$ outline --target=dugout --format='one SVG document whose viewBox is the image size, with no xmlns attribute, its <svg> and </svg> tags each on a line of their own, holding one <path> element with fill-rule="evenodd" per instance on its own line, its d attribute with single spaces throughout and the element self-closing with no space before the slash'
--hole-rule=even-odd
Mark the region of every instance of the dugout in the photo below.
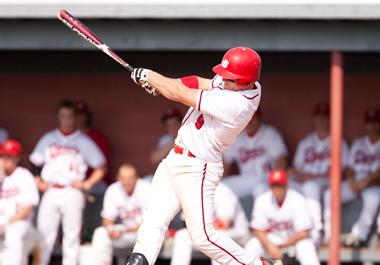
<svg viewBox="0 0 380 265">
<path fill-rule="evenodd" d="M 126 160 L 135 163 L 143 174 L 151 173 L 155 168 L 146 159 L 162 132 L 160 116 L 163 109 L 176 105 L 160 97 L 153 98 L 133 84 L 128 75 L 120 66 L 72 33 L 55 19 L 56 11 L 63 6 L 82 19 L 113 48 L 133 65 L 148 67 L 173 77 L 192 73 L 211 77 L 211 67 L 218 63 L 224 51 L 232 46 L 245 45 L 257 49 L 263 57 L 263 69 L 261 82 L 263 86 L 262 106 L 264 119 L 278 128 L 283 134 L 292 156 L 298 141 L 313 128 L 310 119 L 313 105 L 317 102 L 329 100 L 330 64 L 330 51 L 335 50 L 342 51 L 344 56 L 344 136 L 350 141 L 363 133 L 363 111 L 370 106 L 379 107 L 380 85 L 380 7 L 376 1 L 368 1 L 358 5 L 351 1 L 336 1 L 332 4 L 325 1 L 315 4 L 310 1 L 298 1 L 292 6 L 288 3 L 269 5 L 261 1 L 246 1 L 242 0 L 223 8 L 223 3 L 192 1 L 192 5 L 179 0 L 178 4 L 152 4 L 147 9 L 132 0 L 129 4 L 120 3 L 110 6 L 98 1 L 97 5 L 75 5 L 66 0 L 63 5 L 49 4 L 42 0 L 20 5 L 17 0 L 0 3 L 0 10 L 0 125 L 6 127 L 12 136 L 22 141 L 29 153 L 42 133 L 55 126 L 54 108 L 61 98 L 83 99 L 88 102 L 95 116 L 95 126 L 103 131 L 109 139 L 113 169 Z"/>
</svg>

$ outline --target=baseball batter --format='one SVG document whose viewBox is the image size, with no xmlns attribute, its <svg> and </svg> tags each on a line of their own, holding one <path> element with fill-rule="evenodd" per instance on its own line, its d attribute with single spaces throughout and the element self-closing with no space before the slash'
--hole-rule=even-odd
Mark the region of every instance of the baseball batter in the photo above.
<svg viewBox="0 0 380 265">
<path fill-rule="evenodd" d="M 255 198 L 268 190 L 267 179 L 269 170 L 276 168 L 286 168 L 287 150 L 286 146 L 280 133 L 274 127 L 261 122 L 261 114 L 258 110 L 251 120 L 246 129 L 237 139 L 236 143 L 225 152 L 224 157 L 225 175 L 227 175 L 232 162 L 236 160 L 239 170 L 239 175 L 226 177 L 223 182 L 227 185 L 240 197 L 251 195 Z"/>
<path fill-rule="evenodd" d="M 212 80 L 191 76 L 180 80 L 168 78 L 156 72 L 142 68 L 134 69 L 131 76 L 134 81 L 143 87 L 150 93 L 156 95 L 160 93 L 168 99 L 182 103 L 190 107 L 184 118 L 176 139 L 173 150 L 169 154 L 159 165 L 153 179 L 151 197 L 147 212 L 139 229 L 137 241 L 130 259 L 127 264 L 154 264 L 159 252 L 168 226 L 173 217 L 182 209 L 184 213 L 186 225 L 194 245 L 213 260 L 221 264 L 252 264 L 253 260 L 249 256 L 239 245 L 229 238 L 215 230 L 213 225 L 214 193 L 223 173 L 222 154 L 234 141 L 248 123 L 259 105 L 261 94 L 261 88 L 258 82 L 261 64 L 261 60 L 258 54 L 250 48 L 238 47 L 227 51 L 223 58 L 222 63 L 213 68 L 216 75 Z M 255 264 L 263 264 L 259 259 Z"/>
<path fill-rule="evenodd" d="M 296 181 L 293 187 L 302 192 L 306 198 L 313 222 L 314 227 L 312 231 L 312 237 L 315 243 L 319 246 L 321 238 L 320 235 L 323 227 L 322 222 L 322 210 L 321 201 L 323 192 L 328 186 L 329 180 L 328 180 L 330 165 L 330 148 L 329 125 L 329 105 L 326 103 L 320 103 L 315 106 L 313 115 L 314 121 L 315 132 L 311 133 L 301 140 L 297 147 L 294 159 L 294 171 L 293 173 Z M 349 149 L 348 144 L 343 140 L 342 149 L 342 158 L 343 168 L 347 165 Z"/>
<path fill-rule="evenodd" d="M 39 199 L 38 189 L 35 183 L 33 175 L 25 168 L 18 166 L 22 152 L 21 144 L 17 140 L 8 139 L 0 146 L 0 238 L 3 236 L 5 248 L 4 253 L 6 265 L 19 265 L 26 264 L 26 259 L 27 255 L 26 251 L 25 240 L 29 231 L 32 227 L 32 217 L 34 207 L 38 205 Z"/>
<path fill-rule="evenodd" d="M 255 237 L 250 240 L 246 246 L 247 252 L 255 256 L 267 254 L 274 258 L 282 258 L 285 253 L 289 255 L 295 252 L 296 259 L 303 265 L 320 265 L 315 246 L 310 238 L 309 232 L 312 228 L 312 223 L 305 198 L 299 193 L 293 190 L 287 188 L 288 180 L 287 173 L 283 170 L 274 170 L 270 172 L 268 180 L 271 190 L 258 197 L 254 204 L 254 208 L 252 214 L 251 226 L 254 231 Z"/>
<path fill-rule="evenodd" d="M 102 153 L 95 143 L 87 136 L 83 133 L 75 128 L 75 110 L 74 103 L 70 101 L 62 101 L 58 108 L 58 114 L 59 128 L 53 130 L 46 133 L 38 142 L 35 148 L 30 156 L 30 160 L 35 166 L 42 167 L 42 171 L 37 175 L 36 180 L 39 187 L 40 191 L 44 193 L 39 209 L 37 220 L 38 229 L 42 237 L 40 245 L 41 251 L 41 257 L 40 261 L 41 265 L 48 265 L 50 257 L 57 234 L 60 221 L 62 221 L 63 235 L 63 265 L 76 265 L 79 259 L 80 233 L 82 221 L 82 214 L 85 203 L 85 197 L 84 192 L 89 192 L 94 185 L 103 177 L 106 171 L 105 164 L 105 159 Z M 85 180 L 86 172 L 89 165 L 94 170 L 90 177 Z"/>
<path fill-rule="evenodd" d="M 92 254 L 93 258 L 91 264 L 108 265 L 112 265 L 112 253 L 113 247 L 125 248 L 126 247 L 133 247 L 136 241 L 137 235 L 137 230 L 141 222 L 143 213 L 147 207 L 150 191 L 150 183 L 139 178 L 136 168 L 130 164 L 123 164 L 119 169 L 117 177 L 118 181 L 110 185 L 105 194 L 101 215 L 102 217 L 102 226 L 95 230 L 92 241 Z M 120 219 L 120 223 L 115 222 Z"/>
<path fill-rule="evenodd" d="M 341 191 L 341 197 L 342 203 L 348 202 L 360 196 L 364 202 L 358 219 L 353 226 L 351 232 L 344 241 L 345 245 L 350 246 L 360 246 L 364 244 L 368 237 L 371 226 L 376 216 L 377 211 L 380 204 L 380 188 L 379 184 L 380 176 L 380 110 L 372 108 L 365 111 L 365 122 L 367 134 L 355 140 L 351 147 L 349 158 L 349 163 L 347 173 L 347 181 L 342 182 Z M 330 217 L 331 213 L 330 204 L 330 190 L 324 195 L 325 213 L 324 211 L 326 241 L 328 241 L 331 232 L 330 227 Z"/>
<path fill-rule="evenodd" d="M 220 182 L 215 191 L 214 206 L 214 225 L 215 229 L 231 238 L 241 245 L 245 245 L 247 241 L 249 233 L 249 227 L 247 219 L 238 198 L 227 186 Z M 171 261 L 171 265 L 190 265 L 193 245 L 189 234 L 188 230 L 185 228 L 176 232 L 174 239 L 173 252 Z M 212 265 L 217 265 L 216 261 L 212 261 Z"/>
</svg>

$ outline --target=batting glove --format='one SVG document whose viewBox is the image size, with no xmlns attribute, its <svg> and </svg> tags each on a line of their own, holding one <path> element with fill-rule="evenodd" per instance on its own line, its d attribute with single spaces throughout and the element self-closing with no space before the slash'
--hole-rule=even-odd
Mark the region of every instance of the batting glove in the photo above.
<svg viewBox="0 0 380 265">
<path fill-rule="evenodd" d="M 137 84 L 140 85 L 144 85 L 142 84 L 147 83 L 148 76 L 151 71 L 151 70 L 143 68 L 136 68 L 132 71 L 131 76 L 132 80 Z"/>
<path fill-rule="evenodd" d="M 148 76 L 151 71 L 151 70 L 143 68 L 135 68 L 131 74 L 131 77 L 133 81 L 137 84 L 142 86 L 148 93 L 154 96 L 156 96 L 160 94 L 159 90 L 155 88 L 152 87 L 147 81 Z"/>
</svg>

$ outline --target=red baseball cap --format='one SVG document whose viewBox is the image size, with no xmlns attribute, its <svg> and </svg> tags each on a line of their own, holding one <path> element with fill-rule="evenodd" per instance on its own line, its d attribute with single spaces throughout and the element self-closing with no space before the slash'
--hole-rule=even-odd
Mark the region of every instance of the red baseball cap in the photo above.
<svg viewBox="0 0 380 265">
<path fill-rule="evenodd" d="M 269 185 L 276 185 L 274 184 L 284 185 L 288 183 L 288 177 L 286 171 L 282 169 L 276 169 L 271 171 L 270 170 L 268 181 Z"/>
<path fill-rule="evenodd" d="M 182 115 L 180 111 L 174 108 L 169 108 L 164 111 L 162 115 L 161 120 L 164 123 L 167 119 L 176 118 L 180 123 L 182 120 Z"/>
<path fill-rule="evenodd" d="M 13 157 L 21 155 L 22 151 L 22 147 L 20 143 L 16 140 L 10 139 L 3 142 L 3 143 L 0 148 L 0 155 L 12 156 Z"/>
<path fill-rule="evenodd" d="M 76 100 L 74 104 L 75 104 L 75 112 L 78 114 L 90 114 L 91 112 L 87 103 L 81 100 Z"/>
<path fill-rule="evenodd" d="M 315 105 L 313 113 L 315 117 L 316 116 L 318 115 L 325 116 L 329 116 L 330 114 L 330 107 L 328 103 L 322 102 Z"/>
<path fill-rule="evenodd" d="M 366 123 L 371 122 L 380 122 L 380 110 L 376 108 L 370 108 L 365 111 L 364 119 Z"/>
</svg>

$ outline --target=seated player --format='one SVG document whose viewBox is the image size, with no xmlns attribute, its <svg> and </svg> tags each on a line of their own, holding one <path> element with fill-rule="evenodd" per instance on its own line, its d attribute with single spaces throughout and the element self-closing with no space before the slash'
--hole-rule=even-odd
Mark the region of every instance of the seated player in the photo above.
<svg viewBox="0 0 380 265">
<path fill-rule="evenodd" d="M 92 264 L 107 265 L 111 264 L 112 260 L 113 247 L 123 248 L 132 247 L 135 243 L 137 236 L 137 230 L 141 222 L 142 216 L 148 201 L 150 192 L 150 183 L 139 178 L 136 168 L 130 164 L 124 164 L 119 168 L 117 177 L 118 181 L 109 186 L 105 194 L 103 208 L 101 213 L 102 219 L 102 226 L 95 230 L 92 241 L 92 252 L 93 260 Z M 121 222 L 117 223 L 118 218 Z"/>
<path fill-rule="evenodd" d="M 251 239 L 245 247 L 246 251 L 255 257 L 265 255 L 265 254 L 274 259 L 280 259 L 285 260 L 284 255 L 293 256 L 303 265 L 320 265 L 318 258 L 316 248 L 310 237 L 310 231 L 312 228 L 312 223 L 305 198 L 300 193 L 288 188 L 288 178 L 287 173 L 283 170 L 274 170 L 270 172 L 268 182 L 271 189 L 257 198 L 255 202 L 252 216 L 251 227 L 253 229 L 255 237 Z"/>
<path fill-rule="evenodd" d="M 33 175 L 26 169 L 19 166 L 22 152 L 22 146 L 18 141 L 10 139 L 5 141 L 0 148 L 0 237 L 3 242 L 5 247 L 4 252 L 5 264 L 10 265 L 18 265 L 25 264 L 27 255 L 26 250 L 25 240 L 29 232 L 32 228 L 32 219 L 34 207 L 38 205 L 39 199 L 38 189 L 35 183 Z"/>
<path fill-rule="evenodd" d="M 358 219 L 353 226 L 350 233 L 344 238 L 344 245 L 348 247 L 358 247 L 366 245 L 370 230 L 376 216 L 380 203 L 380 113 L 380 109 L 370 108 L 365 113 L 364 118 L 366 130 L 366 135 L 359 138 L 354 141 L 351 147 L 348 165 L 348 169 L 346 174 L 347 180 L 342 182 L 341 187 L 341 200 L 343 204 L 361 196 L 363 201 L 363 205 Z M 327 191 L 324 196 L 325 212 L 324 210 L 325 236 L 325 241 L 328 242 L 330 235 L 330 218 L 331 214 L 330 201 L 331 196 L 330 191 Z"/>
<path fill-rule="evenodd" d="M 239 198 L 251 195 L 255 198 L 268 190 L 267 180 L 268 174 L 271 169 L 285 169 L 287 165 L 287 158 L 288 152 L 286 146 L 280 133 L 277 129 L 268 124 L 263 122 L 260 108 L 255 113 L 246 128 L 237 139 L 236 143 L 229 148 L 224 154 L 223 158 L 226 177 L 222 181 L 232 189 Z M 236 162 L 239 170 L 239 175 L 228 176 L 232 162 Z"/>
</svg>

